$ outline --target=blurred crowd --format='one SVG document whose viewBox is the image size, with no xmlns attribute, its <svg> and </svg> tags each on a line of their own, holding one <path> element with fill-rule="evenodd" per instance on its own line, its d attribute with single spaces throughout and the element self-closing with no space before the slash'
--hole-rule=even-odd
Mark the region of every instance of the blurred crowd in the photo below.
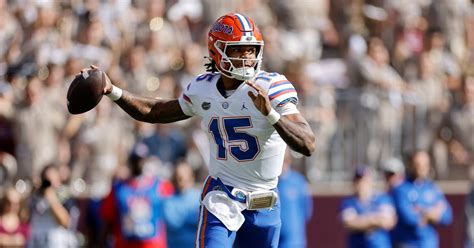
<svg viewBox="0 0 474 248">
<path fill-rule="evenodd" d="M 108 99 L 104 99 L 94 110 L 82 115 L 69 115 L 66 106 L 66 95 L 69 84 L 80 69 L 93 64 L 105 71 L 118 86 L 143 96 L 167 98 L 177 97 L 185 85 L 195 76 L 204 72 L 207 52 L 206 36 L 210 23 L 226 12 L 240 12 L 254 18 L 265 39 L 263 69 L 284 74 L 296 87 L 300 101 L 300 108 L 317 135 L 317 152 L 310 158 L 294 158 L 294 166 L 312 183 L 350 179 L 355 164 L 365 164 L 379 172 L 383 161 L 418 150 L 427 150 L 433 165 L 433 176 L 438 179 L 469 179 L 474 162 L 474 0 L 310 0 L 296 1 L 274 0 L 82 0 L 64 1 L 42 0 L 0 0 L 0 194 L 12 204 L 31 195 L 36 205 L 48 198 L 52 203 L 70 198 L 102 199 L 108 195 L 115 179 L 130 177 L 129 158 L 137 144 L 145 146 L 148 152 L 142 168 L 148 174 L 170 181 L 177 164 L 189 163 L 199 183 L 205 178 L 208 150 L 207 135 L 198 128 L 199 122 L 193 119 L 174 124 L 152 125 L 134 121 Z M 55 217 L 62 226 L 74 225 L 75 206 L 56 208 Z M 59 188 L 66 189 L 58 196 L 49 193 L 44 184 L 46 173 L 52 167 Z M 73 213 L 67 218 L 60 218 L 63 212 Z"/>
</svg>

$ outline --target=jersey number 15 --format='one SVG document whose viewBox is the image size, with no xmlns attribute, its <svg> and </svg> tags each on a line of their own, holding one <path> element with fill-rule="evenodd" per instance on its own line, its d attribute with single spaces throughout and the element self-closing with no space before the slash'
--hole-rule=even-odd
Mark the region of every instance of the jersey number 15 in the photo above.
<svg viewBox="0 0 474 248">
<path fill-rule="evenodd" d="M 259 154 L 260 150 L 259 142 L 257 137 L 241 130 L 253 127 L 250 117 L 225 117 L 221 118 L 217 117 L 213 117 L 209 123 L 209 131 L 212 135 L 217 145 L 218 150 L 217 153 L 217 159 L 222 160 L 227 160 L 227 153 L 230 152 L 230 155 L 236 160 L 240 162 L 251 161 Z"/>
</svg>

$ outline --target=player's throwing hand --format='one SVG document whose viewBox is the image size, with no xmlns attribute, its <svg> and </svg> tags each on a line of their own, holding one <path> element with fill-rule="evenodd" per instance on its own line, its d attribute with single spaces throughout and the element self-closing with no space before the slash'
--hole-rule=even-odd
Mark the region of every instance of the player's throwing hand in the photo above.
<svg viewBox="0 0 474 248">
<path fill-rule="evenodd" d="M 112 84 L 110 78 L 108 76 L 104 71 L 103 73 L 104 75 L 106 80 L 105 81 L 105 85 L 103 90 L 103 94 L 105 95 L 110 93 L 112 90 L 113 85 Z M 81 69 L 80 72 L 80 74 L 82 74 L 91 70 L 99 69 L 98 67 L 94 65 L 90 65 L 90 67 Z"/>
</svg>

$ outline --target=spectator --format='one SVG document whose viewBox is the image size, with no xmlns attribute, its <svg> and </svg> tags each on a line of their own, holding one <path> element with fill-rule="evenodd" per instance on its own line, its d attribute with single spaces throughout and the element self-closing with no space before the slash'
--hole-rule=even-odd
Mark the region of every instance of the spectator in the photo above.
<svg viewBox="0 0 474 248">
<path fill-rule="evenodd" d="M 474 76 L 467 76 L 463 83 L 463 98 L 461 105 L 453 108 L 449 114 L 449 127 L 452 131 L 452 139 L 450 140 L 448 149 L 451 161 L 450 165 L 454 165 L 468 167 L 469 165 L 473 165 L 474 161 Z"/>
<path fill-rule="evenodd" d="M 13 131 L 13 124 L 12 122 L 15 108 L 14 107 L 14 99 L 13 90 L 10 84 L 0 81 L 0 141 L 0 151 L 4 151 L 11 154 L 15 154 L 15 147 Z"/>
<path fill-rule="evenodd" d="M 194 173 L 190 165 L 185 162 L 181 162 L 176 165 L 173 175 L 172 180 L 176 193 L 164 201 L 164 216 L 167 227 L 167 237 L 168 247 L 173 248 L 182 248 L 193 247 L 198 223 L 197 223 L 199 215 L 199 203 L 200 191 L 194 187 L 195 185 L 195 178 Z"/>
<path fill-rule="evenodd" d="M 405 85 L 404 81 L 401 77 L 389 64 L 390 60 L 388 49 L 380 38 L 370 38 L 368 42 L 368 48 L 367 55 L 360 63 L 360 68 L 362 92 L 360 99 L 362 106 L 367 108 L 364 115 L 356 116 L 356 120 L 364 123 L 359 125 L 367 127 L 367 133 L 362 133 L 364 139 L 368 139 L 367 144 L 366 155 L 369 165 L 374 166 L 380 162 L 390 157 L 400 153 L 401 123 L 403 114 L 401 93 Z"/>
<path fill-rule="evenodd" d="M 390 237 L 388 231 L 393 228 L 396 222 L 395 210 L 391 199 L 385 194 L 379 194 L 374 192 L 373 183 L 373 176 L 371 170 L 366 166 L 358 166 L 355 171 L 354 178 L 354 184 L 355 194 L 343 200 L 341 207 L 341 216 L 343 224 L 348 232 L 347 246 L 356 248 L 361 247 L 391 247 Z"/>
<path fill-rule="evenodd" d="M 400 186 L 403 184 L 405 177 L 405 171 L 403 163 L 399 159 L 395 158 L 389 158 L 389 159 L 385 161 L 382 165 L 382 170 L 384 174 L 387 184 L 389 194 L 390 194 Z"/>
<path fill-rule="evenodd" d="M 449 108 L 449 94 L 445 84 L 440 77 L 436 76 L 436 72 L 434 69 L 433 61 L 429 59 L 428 55 L 426 53 L 419 56 L 419 75 L 417 80 L 412 83 L 413 88 L 417 94 L 419 101 L 418 105 L 416 106 L 420 115 L 421 121 L 425 126 L 418 133 L 417 141 L 418 141 L 417 147 L 421 149 L 428 149 L 434 143 L 434 139 L 436 135 L 436 131 L 439 127 L 443 116 Z"/>
<path fill-rule="evenodd" d="M 51 105 L 54 111 L 59 112 L 64 115 L 66 111 L 66 102 L 64 101 L 64 97 L 66 94 L 66 87 L 63 85 L 65 77 L 65 67 L 62 65 L 50 63 L 46 67 L 42 68 L 47 77 L 44 81 L 43 86 L 44 91 L 43 92 L 45 100 Z"/>
<path fill-rule="evenodd" d="M 430 167 L 430 159 L 428 153 L 420 150 L 413 153 L 409 159 L 408 179 L 399 187 L 391 192 L 394 201 L 398 217 L 398 222 L 392 233 L 392 240 L 395 245 L 402 246 L 426 248 L 439 246 L 438 235 L 435 229 L 436 224 L 449 225 L 452 220 L 452 211 L 450 206 L 440 189 L 428 178 Z"/>
<path fill-rule="evenodd" d="M 164 223 L 162 206 L 164 197 L 169 196 L 173 191 L 170 183 L 155 177 L 144 174 L 143 169 L 145 158 L 150 155 L 149 150 L 144 144 L 139 143 L 134 148 L 129 158 L 130 175 L 127 179 L 115 182 L 109 195 L 103 200 L 100 213 L 104 221 L 105 232 L 112 232 L 113 240 L 113 247 L 119 248 L 126 247 L 139 247 L 143 248 L 150 247 L 158 248 L 167 247 L 166 240 L 166 228 Z"/>
<path fill-rule="evenodd" d="M 60 129 L 65 122 L 65 117 L 53 110 L 51 105 L 47 104 L 43 94 L 44 90 L 42 81 L 36 76 L 30 76 L 24 92 L 25 96 L 24 102 L 16 109 L 14 120 L 14 129 L 16 144 L 17 142 L 16 154 L 18 161 L 18 175 L 20 178 L 27 179 L 37 178 L 45 165 L 53 162 L 57 158 L 59 134 Z"/>
<path fill-rule="evenodd" d="M 114 173 L 121 161 L 126 160 L 126 155 L 120 155 L 125 153 L 130 145 L 126 146 L 127 140 L 125 135 L 120 135 L 123 131 L 123 126 L 121 120 L 114 114 L 113 107 L 109 102 L 103 101 L 98 104 L 97 108 L 90 112 L 83 120 L 77 135 L 77 139 L 73 148 L 73 153 L 75 157 L 72 164 L 72 180 L 74 181 L 80 178 L 84 180 L 88 187 L 88 195 L 97 198 L 102 198 L 106 196 L 110 190 L 112 178 Z"/>
<path fill-rule="evenodd" d="M 469 8 L 473 1 L 460 0 L 462 1 L 431 1 L 428 17 L 431 25 L 436 27 L 440 27 L 440 30 L 446 38 L 446 46 L 457 58 L 462 59 L 466 55 L 465 33 L 466 31 L 465 26 L 467 17 L 470 13 Z"/>
<path fill-rule="evenodd" d="M 126 53 L 123 59 L 123 66 L 125 74 L 123 80 L 123 81 L 127 82 L 127 89 L 133 92 L 136 92 L 140 94 L 143 94 L 148 97 L 152 97 L 156 96 L 157 92 L 156 91 L 158 87 L 149 84 L 152 73 L 145 65 L 146 59 L 146 50 L 140 46 L 136 46 L 129 49 Z"/>
<path fill-rule="evenodd" d="M 426 19 L 420 16 L 421 17 L 411 17 L 409 21 L 404 26 L 400 27 L 398 31 L 394 32 L 395 39 L 394 40 L 395 44 L 394 44 L 392 60 L 391 62 L 396 70 L 402 75 L 405 80 L 409 82 L 414 80 L 416 78 L 417 68 L 417 59 L 423 51 L 424 47 L 424 35 L 428 26 Z M 415 1 L 410 1 L 408 2 L 412 3 Z M 392 1 L 395 2 L 402 2 L 400 1 Z"/>
<path fill-rule="evenodd" d="M 163 162 L 166 167 L 162 169 L 166 169 L 169 170 L 171 175 L 171 165 L 176 164 L 178 160 L 184 158 L 186 154 L 187 150 L 185 138 L 182 133 L 178 128 L 160 124 L 156 124 L 154 133 L 141 141 L 147 146 L 150 151 L 150 155 L 154 156 L 158 158 Z"/>
<path fill-rule="evenodd" d="M 454 56 L 446 47 L 445 41 L 445 37 L 440 30 L 435 28 L 431 28 L 431 29 L 427 31 L 426 37 L 427 43 L 424 54 L 425 53 L 433 64 L 434 68 L 434 72 L 436 72 L 437 76 L 443 78 L 448 86 L 449 89 L 452 90 L 460 86 L 460 81 L 461 69 L 459 63 Z"/>
<path fill-rule="evenodd" d="M 82 35 L 78 36 L 79 42 L 75 43 L 72 50 L 72 56 L 80 58 L 84 60 L 86 64 L 95 63 L 102 66 L 104 68 L 109 68 L 112 56 L 108 45 L 105 45 L 104 28 L 103 23 L 99 20 L 91 18 L 86 24 L 80 31 Z"/>
<path fill-rule="evenodd" d="M 2 183 L 0 186 L 0 195 L 2 195 L 6 189 L 14 184 L 16 179 L 16 174 L 18 169 L 17 166 L 17 162 L 14 156 L 8 153 L 0 151 L 0 179 Z"/>
<path fill-rule="evenodd" d="M 474 80 L 474 76 L 467 76 L 463 81 L 462 89 L 459 93 L 460 97 L 459 105 L 451 106 L 450 111 L 445 114 L 443 121 L 435 134 L 437 139 L 434 143 L 433 148 L 433 159 L 435 165 L 441 164 L 445 166 L 450 179 L 457 179 L 461 178 L 466 179 L 467 171 L 474 162 Z M 436 175 L 439 179 L 439 174 Z"/>
<path fill-rule="evenodd" d="M 281 204 L 281 211 L 282 227 L 280 233 L 279 247 L 284 248 L 301 248 L 306 247 L 306 224 L 312 216 L 312 200 L 309 185 L 304 176 L 291 168 L 292 159 L 291 154 L 287 149 L 283 165 L 283 170 L 278 183 L 278 187 Z"/>
<path fill-rule="evenodd" d="M 35 248 L 46 247 L 77 247 L 78 245 L 76 238 L 73 232 L 77 223 L 78 211 L 73 201 L 70 197 L 61 183 L 60 175 L 58 169 L 52 165 L 48 165 L 43 168 L 40 177 L 40 185 L 36 192 L 32 196 L 30 204 L 31 218 L 30 222 L 31 228 L 31 235 L 28 241 L 27 247 Z"/>
<path fill-rule="evenodd" d="M 397 158 L 390 158 L 382 163 L 382 170 L 384 174 L 387 188 L 387 192 L 392 199 L 393 200 L 398 191 L 402 190 L 406 187 L 405 180 L 405 167 L 402 161 Z M 392 231 L 390 234 L 392 241 L 393 245 L 393 236 L 394 232 Z M 394 202 L 395 206 L 396 211 L 397 210 L 397 206 Z"/>
<path fill-rule="evenodd" d="M 24 247 L 27 241 L 29 233 L 29 225 L 25 221 L 22 215 L 21 200 L 21 195 L 13 188 L 8 188 L 3 198 L 0 202 L 0 247 Z"/>
</svg>

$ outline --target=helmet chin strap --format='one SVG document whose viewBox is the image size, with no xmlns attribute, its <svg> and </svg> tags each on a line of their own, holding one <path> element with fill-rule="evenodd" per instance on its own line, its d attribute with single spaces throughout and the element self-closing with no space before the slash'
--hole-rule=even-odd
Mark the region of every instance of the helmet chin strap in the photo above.
<svg viewBox="0 0 474 248">
<path fill-rule="evenodd" d="M 244 81 L 253 78 L 255 75 L 255 71 L 254 67 L 242 67 L 238 68 L 232 68 L 231 73 L 231 74 L 235 79 Z"/>
</svg>

